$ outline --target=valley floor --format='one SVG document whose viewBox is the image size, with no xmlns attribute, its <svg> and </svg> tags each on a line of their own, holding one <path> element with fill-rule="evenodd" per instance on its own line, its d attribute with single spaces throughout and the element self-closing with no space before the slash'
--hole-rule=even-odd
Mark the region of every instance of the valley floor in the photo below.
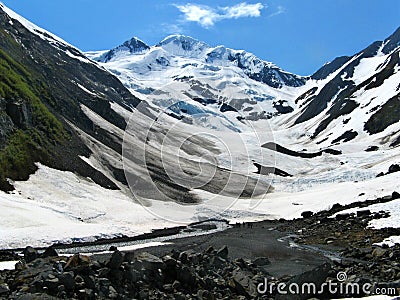
<svg viewBox="0 0 400 300">
<path fill-rule="evenodd" d="M 168 202 L 154 201 L 148 208 L 133 202 L 126 191 L 112 191 L 100 187 L 88 179 L 79 177 L 72 173 L 59 171 L 40 165 L 38 171 L 25 182 L 15 182 L 16 191 L 9 193 L 0 192 L 0 249 L 20 248 L 29 245 L 37 247 L 45 247 L 55 243 L 63 243 L 93 241 L 102 238 L 111 238 L 121 236 L 135 236 L 155 229 L 189 224 L 211 216 L 216 216 L 231 222 L 256 221 L 285 218 L 291 219 L 300 217 L 302 212 L 307 211 L 316 212 L 331 208 L 334 203 L 345 204 L 386 196 L 399 189 L 400 172 L 361 181 L 336 182 L 336 181 L 313 184 L 307 177 L 303 177 L 304 183 L 297 183 L 300 191 L 285 191 L 287 186 L 293 184 L 293 179 L 287 179 L 286 183 L 281 179 L 282 187 L 262 197 L 246 200 L 241 199 L 236 201 L 220 195 L 216 196 L 200 190 L 193 191 L 204 200 L 201 204 L 191 206 Z M 398 200 L 370 207 L 374 211 L 385 210 L 391 213 L 387 218 L 371 221 L 370 226 L 379 228 L 400 226 L 398 222 L 400 212 Z M 160 218 L 154 212 L 160 211 L 172 213 L 182 222 L 178 223 Z M 388 166 L 381 166 L 383 172 Z"/>
</svg>

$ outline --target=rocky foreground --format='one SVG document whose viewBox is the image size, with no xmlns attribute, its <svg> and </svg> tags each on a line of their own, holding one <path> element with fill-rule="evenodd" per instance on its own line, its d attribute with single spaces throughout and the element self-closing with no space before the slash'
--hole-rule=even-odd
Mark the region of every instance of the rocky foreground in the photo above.
<svg viewBox="0 0 400 300">
<path fill-rule="evenodd" d="M 398 295 L 400 291 L 400 246 L 374 245 L 390 235 L 400 235 L 400 229 L 377 230 L 366 228 L 371 219 L 387 217 L 387 212 L 371 213 L 366 207 L 355 214 L 339 213 L 351 207 L 365 207 L 369 205 L 398 199 L 400 195 L 395 192 L 390 196 L 344 206 L 334 205 L 331 210 L 317 213 L 303 212 L 303 218 L 290 221 L 281 220 L 261 222 L 246 226 L 234 226 L 226 231 L 207 236 L 193 237 L 176 240 L 170 245 L 123 253 L 114 248 L 109 256 L 87 256 L 79 254 L 72 256 L 59 256 L 56 249 L 51 247 L 41 253 L 31 247 L 24 249 L 23 258 L 12 252 L 1 252 L 2 260 L 19 260 L 14 271 L 0 271 L 0 299 L 306 299 L 311 298 L 324 299 L 367 296 L 371 293 Z M 331 288 L 335 285 L 358 285 L 359 289 Z M 302 290 L 303 285 L 313 283 L 318 290 Z M 280 241 L 283 236 L 292 246 Z M 301 287 L 297 293 L 295 287 Z"/>
</svg>

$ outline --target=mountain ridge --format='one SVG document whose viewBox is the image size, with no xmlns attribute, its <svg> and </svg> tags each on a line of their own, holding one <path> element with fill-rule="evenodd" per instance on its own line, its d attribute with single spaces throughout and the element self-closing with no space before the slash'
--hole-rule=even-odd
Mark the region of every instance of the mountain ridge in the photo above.
<svg viewBox="0 0 400 300">
<path fill-rule="evenodd" d="M 204 42 L 198 40 L 192 37 L 178 34 L 179 35 L 169 35 L 158 43 L 153 46 L 149 46 L 143 42 L 146 48 L 144 51 L 134 52 L 129 51 L 125 46 L 131 39 L 99 56 L 91 54 L 96 52 L 88 52 L 95 61 L 106 63 L 124 56 L 123 51 L 126 55 L 137 54 L 141 54 L 151 49 L 160 48 L 175 56 L 194 58 L 201 60 L 208 63 L 218 63 L 217 60 L 222 64 L 230 63 L 244 70 L 247 75 L 252 79 L 265 83 L 273 87 L 278 88 L 284 85 L 293 86 L 303 86 L 307 77 L 296 75 L 283 70 L 274 64 L 260 59 L 253 54 L 243 50 L 234 50 L 221 45 L 213 47 Z"/>
</svg>

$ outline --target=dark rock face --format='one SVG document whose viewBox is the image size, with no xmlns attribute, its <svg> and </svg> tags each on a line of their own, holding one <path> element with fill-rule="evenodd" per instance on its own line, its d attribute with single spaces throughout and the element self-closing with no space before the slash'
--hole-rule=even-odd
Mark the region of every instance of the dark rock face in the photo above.
<svg viewBox="0 0 400 300">
<path fill-rule="evenodd" d="M 388 170 L 388 174 L 389 173 L 399 172 L 400 170 L 400 165 L 398 164 L 394 164 L 390 166 Z"/>
<path fill-rule="evenodd" d="M 399 172 L 400 170 L 400 165 L 398 164 L 394 164 L 389 167 L 388 172 L 384 173 L 385 172 L 381 172 L 375 177 L 379 177 L 387 175 L 395 172 Z M 393 193 L 398 193 L 396 192 L 395 192 Z"/>
<path fill-rule="evenodd" d="M 8 114 L 15 125 L 16 126 L 21 129 L 27 129 L 31 122 L 30 121 L 30 113 L 28 112 L 28 108 L 27 104 L 23 101 L 22 100 L 20 101 L 7 103 L 6 106 L 6 113 Z"/>
<path fill-rule="evenodd" d="M 121 45 L 109 51 L 97 60 L 105 63 L 111 60 L 120 52 L 126 51 L 132 54 L 133 53 L 138 53 L 143 52 L 149 49 L 150 49 L 150 47 L 140 40 L 136 38 L 132 38 L 132 39 L 125 42 Z"/>
<path fill-rule="evenodd" d="M 365 124 L 364 129 L 368 132 L 372 134 L 378 133 L 383 131 L 389 126 L 399 121 L 400 121 L 400 93 L 388 100 L 377 112 L 375 112 Z"/>
<path fill-rule="evenodd" d="M 384 43 L 380 41 L 372 43 L 369 47 L 358 53 L 352 57 L 340 57 L 329 63 L 316 72 L 311 78 L 314 79 L 323 79 L 334 72 L 342 68 L 335 76 L 318 91 L 311 91 L 303 95 L 296 101 L 303 100 L 301 108 L 301 112 L 295 122 L 297 124 L 307 121 L 322 113 L 328 106 L 328 102 L 331 106 L 324 116 L 323 120 L 319 125 L 313 134 L 313 138 L 317 137 L 334 120 L 342 116 L 349 114 L 355 110 L 360 104 L 352 99 L 357 97 L 357 92 L 364 89 L 367 90 L 381 86 L 385 79 L 393 75 L 399 63 L 399 51 L 395 50 L 399 42 L 399 28 L 392 36 L 385 40 L 385 44 L 383 53 L 387 54 L 392 53 L 389 57 L 384 68 L 364 81 L 356 84 L 352 79 L 355 69 L 359 64 L 362 59 L 375 56 Z M 398 95 L 396 95 L 376 111 L 365 124 L 364 130 L 372 134 L 380 132 L 389 126 L 399 121 Z M 351 132 L 351 138 L 354 138 L 355 133 Z M 346 139 L 341 139 L 337 141 L 346 141 Z"/>
<path fill-rule="evenodd" d="M 273 105 L 275 109 L 276 109 L 279 114 L 287 114 L 292 112 L 295 110 L 290 106 L 288 105 L 287 101 L 283 100 L 279 100 L 275 102 L 274 101 Z"/>
<path fill-rule="evenodd" d="M 326 78 L 326 77 L 334 72 L 344 65 L 347 62 L 352 58 L 348 56 L 342 56 L 334 59 L 333 61 L 326 64 L 317 71 L 311 76 L 312 79 L 317 80 L 321 80 Z"/>
<path fill-rule="evenodd" d="M 400 26 L 394 33 L 385 40 L 385 45 L 382 50 L 383 53 L 388 54 L 400 45 Z"/>
<path fill-rule="evenodd" d="M 263 61 L 256 57 L 244 51 L 238 52 L 232 50 L 224 47 L 216 47 L 212 52 L 207 53 L 206 62 L 213 64 L 215 60 L 225 59 L 226 56 L 227 59 L 238 67 L 242 69 L 247 76 L 252 79 L 266 84 L 275 88 L 280 88 L 284 85 L 295 87 L 303 86 L 307 80 L 307 78 L 287 72 L 270 63 Z M 255 72 L 251 67 L 252 66 L 259 65 L 259 71 Z"/>
<path fill-rule="evenodd" d="M 350 131 L 347 131 L 337 138 L 332 141 L 332 144 L 337 143 L 341 141 L 346 142 L 351 140 L 358 136 L 358 133 L 352 130 L 348 130 Z"/>
<path fill-rule="evenodd" d="M 51 42 L 43 39 L 29 31 L 16 20 L 10 21 L 9 17 L 0 7 L 0 65 L 2 69 L 2 81 L 8 84 L 6 96 L 2 90 L 0 101 L 0 152 L 6 146 L 17 130 L 29 136 L 39 136 L 38 140 L 41 144 L 31 148 L 27 153 L 29 157 L 25 170 L 6 170 L 6 176 L 16 180 L 27 179 L 30 173 L 36 170 L 33 162 L 39 162 L 56 169 L 75 172 L 85 177 L 90 177 L 97 183 L 107 188 L 118 188 L 115 184 L 103 174 L 82 161 L 79 156 L 90 156 L 91 152 L 76 132 L 69 124 L 71 124 L 117 152 L 121 152 L 121 144 L 105 130 L 96 127 L 82 110 L 83 104 L 106 120 L 119 128 L 124 129 L 126 125 L 125 120 L 111 109 L 111 102 L 117 103 L 129 110 L 136 106 L 140 101 L 131 94 L 116 77 L 88 60 L 81 52 L 48 36 Z M 0 188 L 5 189 L 13 188 L 4 184 L 5 179 L 0 177 Z M 20 82 L 16 87 L 12 82 Z"/>
</svg>

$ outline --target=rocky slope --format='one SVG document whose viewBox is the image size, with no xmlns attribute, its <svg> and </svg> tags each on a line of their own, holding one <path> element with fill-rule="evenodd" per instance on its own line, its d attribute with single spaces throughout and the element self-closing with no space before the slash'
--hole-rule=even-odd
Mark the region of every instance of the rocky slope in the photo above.
<svg viewBox="0 0 400 300">
<path fill-rule="evenodd" d="M 121 153 L 121 145 L 115 142 L 111 136 L 101 128 L 97 128 L 84 112 L 84 107 L 91 110 L 119 128 L 124 129 L 126 125 L 125 120 L 111 109 L 110 103 L 116 103 L 128 109 L 135 107 L 139 102 L 120 82 L 117 78 L 90 61 L 77 49 L 60 40 L 16 15 L 4 6 L 0 6 L 0 60 L 1 72 L 0 101 L 1 110 L 0 127 L 0 153 L 1 185 L 3 189 L 11 188 L 5 178 L 16 180 L 27 179 L 29 174 L 35 170 L 34 162 L 41 162 L 58 169 L 76 172 L 84 177 L 88 176 L 98 183 L 110 188 L 117 188 L 112 180 L 80 159 L 79 156 L 90 156 L 91 152 L 79 136 L 83 133 Z"/>
<path fill-rule="evenodd" d="M 400 27 L 393 34 L 383 41 L 378 41 L 351 57 L 339 57 L 316 72 L 308 83 L 306 92 L 296 99 L 299 109 L 291 118 L 291 124 L 295 126 L 299 124 L 306 128 L 310 135 L 318 144 L 325 145 L 348 142 L 353 140 L 358 141 L 369 139 L 374 141 L 377 145 L 384 144 L 394 147 L 398 145 L 400 140 L 398 133 L 399 118 L 398 109 L 400 86 L 400 62 L 399 58 L 400 48 Z"/>
</svg>

